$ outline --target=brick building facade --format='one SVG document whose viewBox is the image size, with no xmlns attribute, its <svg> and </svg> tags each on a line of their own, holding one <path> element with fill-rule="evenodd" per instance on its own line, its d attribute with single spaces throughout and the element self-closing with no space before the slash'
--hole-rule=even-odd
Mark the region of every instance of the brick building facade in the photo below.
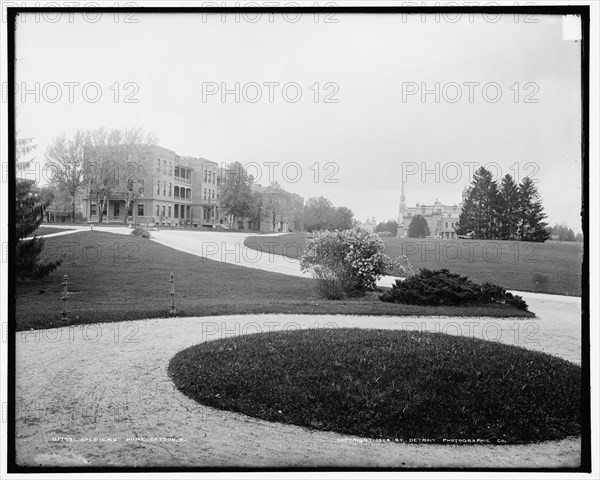
<svg viewBox="0 0 600 480">
<path fill-rule="evenodd" d="M 304 204 L 303 197 L 281 190 L 276 194 L 270 191 L 270 187 L 252 186 L 253 191 L 262 191 L 264 208 L 259 225 L 246 219 L 240 220 L 238 225 L 232 225 L 233 217 L 224 213 L 220 203 L 221 194 L 226 182 L 227 171 L 215 162 L 204 158 L 178 155 L 173 151 L 156 145 L 137 145 L 129 162 L 121 162 L 120 168 L 130 170 L 119 188 L 114 188 L 108 196 L 104 210 L 103 223 L 130 223 L 143 225 L 213 227 L 217 226 L 252 229 L 268 232 L 285 232 L 302 228 L 300 211 Z M 100 203 L 91 186 L 85 186 L 83 197 L 83 220 L 89 222 L 98 222 Z M 286 208 L 277 209 L 281 203 Z"/>
</svg>

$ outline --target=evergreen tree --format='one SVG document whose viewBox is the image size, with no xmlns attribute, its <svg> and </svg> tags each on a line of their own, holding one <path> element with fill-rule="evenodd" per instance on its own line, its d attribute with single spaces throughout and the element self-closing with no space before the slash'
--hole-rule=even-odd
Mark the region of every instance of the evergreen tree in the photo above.
<svg viewBox="0 0 600 480">
<path fill-rule="evenodd" d="M 474 230 L 476 238 L 485 239 L 492 239 L 496 238 L 498 227 L 497 217 L 498 207 L 498 190 L 496 182 L 494 181 L 491 173 L 482 166 L 475 173 L 460 215 L 456 229 L 457 233 L 462 235 Z"/>
<path fill-rule="evenodd" d="M 547 217 L 543 210 L 542 202 L 534 182 L 529 177 L 525 177 L 519 186 L 519 206 L 518 210 L 519 216 L 518 232 L 520 239 L 524 241 L 543 242 L 549 238 L 549 233 L 547 229 L 547 223 L 542 221 Z"/>
<path fill-rule="evenodd" d="M 514 181 L 511 175 L 507 174 L 502 180 L 500 186 L 498 194 L 497 212 L 498 226 L 498 234 L 497 238 L 504 240 L 509 240 L 517 236 L 517 232 L 519 220 L 519 187 Z"/>
<path fill-rule="evenodd" d="M 18 279 L 26 279 L 34 277 L 45 277 L 59 266 L 62 261 L 53 262 L 40 260 L 44 245 L 43 238 L 35 236 L 30 240 L 24 240 L 35 232 L 43 221 L 50 200 L 43 202 L 37 193 L 32 191 L 33 181 L 29 180 L 16 180 L 16 200 L 15 261 L 16 271 Z"/>
<path fill-rule="evenodd" d="M 430 235 L 429 227 L 426 219 L 422 215 L 417 214 L 411 220 L 407 234 L 408 238 L 425 238 Z"/>
</svg>

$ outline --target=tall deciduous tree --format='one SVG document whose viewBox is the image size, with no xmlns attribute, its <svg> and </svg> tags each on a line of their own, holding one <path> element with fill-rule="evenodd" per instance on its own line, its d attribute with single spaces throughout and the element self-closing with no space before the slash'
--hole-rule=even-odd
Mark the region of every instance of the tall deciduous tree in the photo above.
<svg viewBox="0 0 600 480">
<path fill-rule="evenodd" d="M 63 133 L 55 138 L 47 149 L 46 154 L 46 170 L 50 176 L 47 180 L 59 191 L 69 193 L 71 207 L 70 211 L 73 223 L 75 221 L 76 205 L 76 196 L 81 190 L 84 180 L 84 155 L 86 143 L 86 135 L 84 131 L 78 130 L 68 141 Z"/>
<path fill-rule="evenodd" d="M 335 207 L 329 199 L 322 197 L 309 198 L 304 206 L 304 212 L 303 219 L 305 229 L 310 232 L 318 230 L 326 230 L 330 229 L 345 230 L 353 228 L 355 222 L 353 212 L 348 208 L 343 206 Z"/>
<path fill-rule="evenodd" d="M 304 221 L 305 229 L 309 232 L 317 230 L 323 230 L 332 228 L 332 224 L 331 220 L 334 207 L 330 200 L 322 196 L 308 199 L 304 207 Z"/>
<path fill-rule="evenodd" d="M 417 214 L 411 220 L 407 234 L 408 238 L 425 238 L 430 235 L 430 230 L 426 219 L 422 215 Z"/>
<path fill-rule="evenodd" d="M 564 223 L 560 225 L 556 223 L 549 231 L 550 235 L 558 237 L 558 241 L 575 241 L 576 237 L 574 231 L 565 224 Z"/>
<path fill-rule="evenodd" d="M 394 238 L 397 234 L 398 225 L 397 221 L 393 220 L 390 220 L 386 222 L 379 223 L 375 229 L 375 233 L 386 232 L 390 232 Z"/>
<path fill-rule="evenodd" d="M 334 229 L 341 230 L 347 230 L 353 228 L 354 219 L 354 215 L 352 211 L 347 207 L 340 206 L 342 207 L 336 207 L 332 213 L 332 225 Z"/>
<path fill-rule="evenodd" d="M 225 175 L 225 183 L 221 197 L 221 206 L 225 213 L 233 216 L 233 222 L 236 226 L 236 219 L 252 216 L 253 210 L 253 199 L 249 176 L 242 164 L 238 162 L 234 162 L 228 166 Z"/>
<path fill-rule="evenodd" d="M 136 180 L 143 176 L 142 167 L 143 163 L 137 156 L 139 148 L 156 142 L 156 137 L 152 134 L 145 134 L 141 128 L 109 131 L 103 128 L 85 132 L 85 147 L 83 168 L 84 174 L 84 183 L 89 186 L 91 197 L 96 197 L 98 204 L 98 221 L 102 223 L 103 215 L 106 210 L 109 196 L 114 193 L 120 193 L 126 203 L 126 213 L 129 208 L 130 203 L 138 196 L 140 187 L 136 184 Z"/>
<path fill-rule="evenodd" d="M 521 240 L 526 241 L 539 242 L 543 242 L 549 238 L 549 233 L 547 229 L 547 223 L 542 221 L 547 217 L 543 210 L 542 202 L 534 182 L 530 177 L 525 177 L 522 181 L 519 187 L 519 219 L 518 232 Z"/>
</svg>

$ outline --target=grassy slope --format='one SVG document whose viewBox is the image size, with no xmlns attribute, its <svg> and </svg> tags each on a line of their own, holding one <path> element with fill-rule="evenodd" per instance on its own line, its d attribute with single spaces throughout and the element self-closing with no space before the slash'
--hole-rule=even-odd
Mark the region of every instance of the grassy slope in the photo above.
<svg viewBox="0 0 600 480">
<path fill-rule="evenodd" d="M 387 254 L 394 258 L 405 253 L 415 269 L 424 268 L 436 269 L 447 268 L 451 271 L 462 274 L 479 283 L 489 281 L 513 290 L 580 296 L 583 254 L 583 247 L 581 243 L 571 242 L 555 242 L 539 243 L 508 241 L 411 239 L 383 238 Z M 249 237 L 245 243 L 249 247 L 297 258 L 305 245 L 305 233 L 294 233 L 275 237 L 263 236 Z"/>
<path fill-rule="evenodd" d="M 95 231 L 87 231 L 46 239 L 46 258 L 55 259 L 62 254 L 67 255 L 61 266 L 45 280 L 16 285 L 16 317 L 18 330 L 55 327 L 60 325 L 62 278 L 66 272 L 71 283 L 68 305 L 71 324 L 118 321 L 168 316 L 170 297 L 169 275 L 172 269 L 175 275 L 176 305 L 180 316 L 196 316 L 256 313 L 299 313 L 397 315 L 517 316 L 529 317 L 533 314 L 502 305 L 478 307 L 428 307 L 395 305 L 382 302 L 375 296 L 339 301 L 324 301 L 316 297 L 313 280 L 278 274 L 207 260 L 163 246 L 150 240 Z"/>
<path fill-rule="evenodd" d="M 354 329 L 314 329 L 249 335 L 203 343 L 179 352 L 170 362 L 168 371 L 176 386 L 189 397 L 206 405 L 242 413 L 263 419 L 353 435 L 407 441 L 411 438 L 442 439 L 479 439 L 512 443 L 556 439 L 580 433 L 580 416 L 581 368 L 562 359 L 517 347 L 465 337 L 460 338 L 437 333 Z"/>
</svg>

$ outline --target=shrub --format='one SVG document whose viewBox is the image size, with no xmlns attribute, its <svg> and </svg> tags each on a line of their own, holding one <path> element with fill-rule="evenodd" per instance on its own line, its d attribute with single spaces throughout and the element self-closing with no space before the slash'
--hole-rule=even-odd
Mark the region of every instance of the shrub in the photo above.
<svg viewBox="0 0 600 480">
<path fill-rule="evenodd" d="M 481 285 L 471 281 L 465 276 L 449 272 L 447 269 L 436 270 L 422 269 L 418 274 L 414 275 L 403 281 L 398 280 L 391 290 L 380 295 L 381 300 L 387 302 L 420 305 L 450 305 L 454 306 L 478 304 L 507 303 L 523 310 L 529 309 L 526 303 L 521 297 L 507 292 L 503 287 L 487 282 Z"/>
<path fill-rule="evenodd" d="M 333 299 L 341 298 L 345 294 L 359 294 L 375 288 L 376 281 L 380 278 L 388 268 L 402 269 L 402 262 L 390 260 L 384 253 L 385 248 L 378 236 L 360 228 L 342 231 L 321 231 L 308 235 L 306 245 L 300 260 L 300 264 L 303 271 L 310 271 L 317 280 L 317 288 L 320 294 L 326 298 Z"/>
<path fill-rule="evenodd" d="M 146 228 L 142 227 L 137 227 L 131 231 L 132 236 L 133 235 L 138 235 L 142 237 L 142 238 L 149 239 L 151 238 L 150 232 Z"/>
<path fill-rule="evenodd" d="M 341 270 L 337 271 L 327 268 L 317 267 L 313 268 L 313 275 L 317 282 L 317 292 L 320 297 L 332 300 L 338 300 L 344 298 L 346 292 L 352 290 L 352 278 L 347 271 Z"/>
<path fill-rule="evenodd" d="M 413 268 L 409 261 L 407 256 L 403 255 L 393 259 L 387 259 L 386 269 L 385 273 L 388 275 L 406 278 L 414 274 Z"/>
</svg>

